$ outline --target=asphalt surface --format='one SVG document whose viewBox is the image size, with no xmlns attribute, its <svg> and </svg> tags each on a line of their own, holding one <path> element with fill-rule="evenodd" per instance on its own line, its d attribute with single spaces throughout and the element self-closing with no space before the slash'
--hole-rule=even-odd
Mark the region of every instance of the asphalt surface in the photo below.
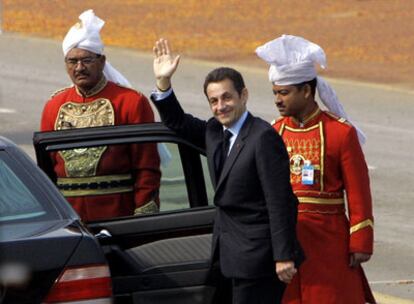
<svg viewBox="0 0 414 304">
<path fill-rule="evenodd" d="M 371 185 L 374 203 L 375 229 L 375 252 L 372 260 L 364 266 L 372 288 L 376 292 L 381 303 L 414 303 L 403 299 L 414 300 L 414 222 L 410 217 L 414 212 L 414 159 L 411 152 L 414 147 L 414 92 L 396 88 L 352 81 L 329 79 L 351 119 L 366 132 L 367 140 L 364 149 L 370 169 Z M 70 85 L 70 81 L 65 72 L 62 52 L 59 43 L 55 41 L 31 38 L 9 34 L 1 34 L 0 42 L 0 135 L 10 138 L 23 148 L 33 157 L 32 138 L 33 131 L 38 130 L 41 113 L 44 103 L 55 90 Z M 203 80 L 208 71 L 222 64 L 204 62 L 182 58 L 179 69 L 173 80 L 175 90 L 185 110 L 204 118 L 210 117 L 209 109 L 202 91 Z M 123 49 L 110 48 L 106 50 L 107 59 L 128 78 L 135 88 L 149 96 L 154 84 L 152 69 L 152 55 Z M 240 70 L 244 76 L 249 92 L 248 108 L 252 113 L 270 121 L 278 116 L 273 100 L 266 70 L 227 64 Z"/>
</svg>

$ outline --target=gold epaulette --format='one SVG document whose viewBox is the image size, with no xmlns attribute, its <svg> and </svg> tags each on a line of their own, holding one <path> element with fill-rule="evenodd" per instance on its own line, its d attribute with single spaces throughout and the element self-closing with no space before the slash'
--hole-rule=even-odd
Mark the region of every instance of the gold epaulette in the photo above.
<svg viewBox="0 0 414 304">
<path fill-rule="evenodd" d="M 325 113 L 334 119 L 341 123 L 348 124 L 346 125 L 351 125 L 345 118 L 337 116 L 336 114 L 326 111 Z"/>
<path fill-rule="evenodd" d="M 74 85 L 62 88 L 57 90 L 53 93 L 51 94 L 50 98 L 52 98 L 59 94 L 60 93 L 66 90 L 72 88 L 70 87 L 74 87 L 72 86 Z"/>
<path fill-rule="evenodd" d="M 137 94 L 141 96 L 142 95 L 143 95 L 141 92 L 131 87 L 126 86 L 119 83 L 115 83 L 116 85 L 122 88 L 128 89 L 133 91 L 137 93 Z"/>
<path fill-rule="evenodd" d="M 278 118 L 271 121 L 271 125 L 273 126 L 275 124 L 279 121 L 283 119 L 285 117 L 281 116 L 279 117 Z"/>
</svg>

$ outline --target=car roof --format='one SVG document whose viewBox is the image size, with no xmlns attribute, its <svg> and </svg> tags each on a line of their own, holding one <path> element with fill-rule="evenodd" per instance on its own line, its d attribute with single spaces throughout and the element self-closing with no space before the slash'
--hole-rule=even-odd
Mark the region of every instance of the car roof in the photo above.
<svg viewBox="0 0 414 304">
<path fill-rule="evenodd" d="M 16 147 L 16 144 L 9 139 L 5 137 L 1 136 L 0 137 L 0 148 L 3 149 L 11 147 Z"/>
</svg>

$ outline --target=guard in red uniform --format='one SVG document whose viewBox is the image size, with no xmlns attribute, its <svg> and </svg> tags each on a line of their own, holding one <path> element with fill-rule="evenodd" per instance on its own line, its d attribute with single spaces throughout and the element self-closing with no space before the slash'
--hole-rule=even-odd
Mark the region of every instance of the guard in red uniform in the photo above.
<svg viewBox="0 0 414 304">
<path fill-rule="evenodd" d="M 94 15 L 93 11 L 89 10 L 80 15 L 81 22 L 71 28 L 63 42 L 63 47 L 67 72 L 75 85 L 56 92 L 46 104 L 42 114 L 41 131 L 47 131 L 102 126 L 145 123 L 154 122 L 154 115 L 147 98 L 139 92 L 123 86 L 130 86 L 126 79 L 108 63 L 102 53 L 103 47 L 99 34 L 104 22 Z M 51 155 L 57 178 L 57 185 L 83 220 L 87 221 L 159 211 L 158 191 L 160 184 L 160 161 L 156 144 L 135 144 L 118 146 L 106 146 L 60 151 Z"/>
<path fill-rule="evenodd" d="M 373 216 L 368 171 L 359 140 L 365 140 L 364 135 L 342 116 L 346 115 L 333 90 L 324 80 L 316 75 L 315 62 L 325 66 L 325 55 L 320 47 L 300 37 L 285 35 L 260 47 L 256 51 L 259 56 L 271 64 L 269 75 L 270 80 L 273 84 L 273 91 L 276 98 L 275 102 L 282 117 L 272 124 L 283 138 L 290 157 L 291 181 L 293 189 L 299 201 L 297 231 L 299 240 L 305 252 L 306 259 L 286 289 L 283 300 L 284 304 L 310 303 L 315 304 L 353 304 L 376 303 L 374 299 L 360 263 L 368 261 L 373 251 Z M 321 110 L 315 101 L 316 87 L 325 106 L 336 114 Z"/>
</svg>

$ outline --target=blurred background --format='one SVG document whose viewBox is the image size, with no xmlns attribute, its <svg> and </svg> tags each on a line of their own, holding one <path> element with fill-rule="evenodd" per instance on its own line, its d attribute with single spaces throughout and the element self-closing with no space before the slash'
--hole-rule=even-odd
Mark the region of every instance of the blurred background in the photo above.
<svg viewBox="0 0 414 304">
<path fill-rule="evenodd" d="M 329 76 L 373 82 L 413 88 L 412 76 L 414 72 L 414 41 L 411 37 L 414 31 L 414 1 L 410 0 L 215 0 L 88 0 L 82 1 L 62 0 L 2 0 L 2 30 L 8 32 L 17 32 L 26 35 L 54 38 L 60 41 L 82 11 L 93 7 L 96 14 L 108 22 L 101 33 L 106 45 L 119 46 L 150 52 L 154 41 L 161 36 L 174 41 L 174 47 L 176 51 L 195 58 L 219 61 L 229 61 L 260 66 L 265 66 L 254 54 L 255 47 L 282 34 L 290 34 L 302 36 L 318 44 L 325 50 L 328 60 L 328 68 L 323 74 Z"/>
</svg>

